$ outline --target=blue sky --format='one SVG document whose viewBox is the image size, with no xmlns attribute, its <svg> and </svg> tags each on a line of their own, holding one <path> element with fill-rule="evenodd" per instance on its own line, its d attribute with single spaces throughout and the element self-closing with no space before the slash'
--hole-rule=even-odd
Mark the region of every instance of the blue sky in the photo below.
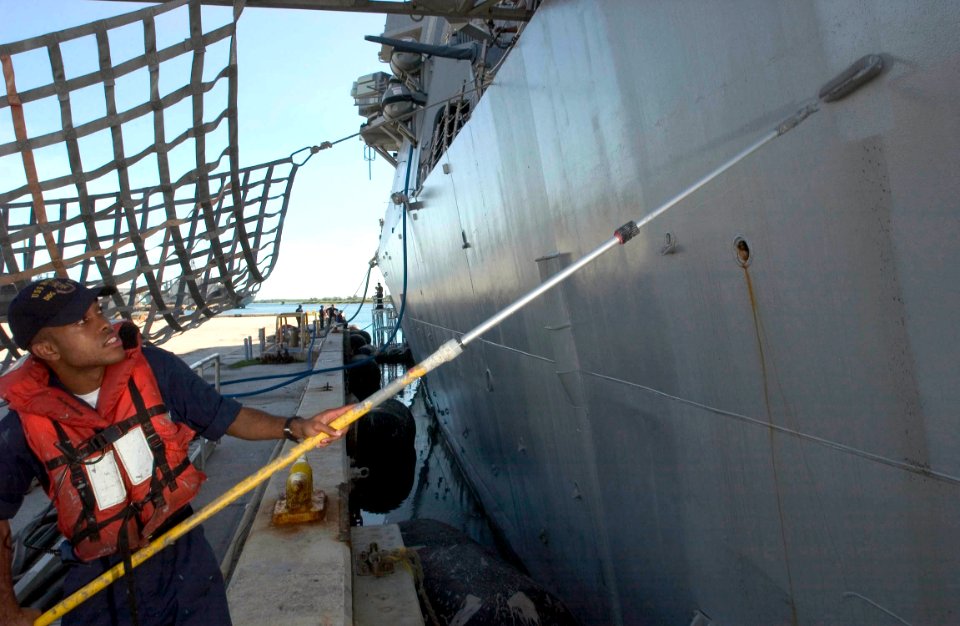
<svg viewBox="0 0 960 626">
<path fill-rule="evenodd" d="M 245 9 L 238 26 L 240 166 L 249 166 L 283 157 L 304 146 L 335 140 L 357 132 L 361 121 L 349 93 L 354 80 L 363 74 L 390 70 L 377 59 L 378 46 L 364 41 L 363 35 L 382 33 L 385 16 L 299 10 Z M 380 219 L 386 207 L 394 171 L 381 157 L 369 165 L 363 158 L 363 143 L 353 138 L 317 154 L 299 171 L 285 223 L 279 261 L 260 291 L 258 298 L 297 298 L 352 295 L 357 289 L 376 250 Z M 0 42 L 11 42 L 143 8 L 144 4 L 87 0 L 0 0 Z M 29 134 L 59 127 L 59 113 L 53 109 L 27 116 Z M 220 24 L 230 19 L 230 9 L 204 7 L 204 23 Z M 22 90 L 30 86 L 33 60 L 26 59 L 16 68 L 18 87 Z M 170 19 L 157 39 L 181 37 L 181 25 Z M 0 186 L 7 190 L 20 183 L 9 179 L 20 174 L 0 167 Z M 38 167 L 66 167 L 63 163 L 38 158 Z M 115 64 L 124 42 L 110 40 Z M 63 49 L 69 76 L 72 51 Z M 85 51 L 76 50 L 73 63 L 80 63 Z M 91 111 L 102 104 L 90 102 Z M 165 26 L 158 20 L 158 32 Z"/>
</svg>

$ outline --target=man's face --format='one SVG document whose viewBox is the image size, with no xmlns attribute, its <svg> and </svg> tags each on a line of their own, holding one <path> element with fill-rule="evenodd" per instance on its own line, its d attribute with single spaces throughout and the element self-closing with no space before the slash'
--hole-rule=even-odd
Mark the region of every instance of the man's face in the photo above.
<svg viewBox="0 0 960 626">
<path fill-rule="evenodd" d="M 99 302 L 93 302 L 81 320 L 68 325 L 43 328 L 31 344 L 31 353 L 48 362 L 56 361 L 56 368 L 64 368 L 78 372 L 91 368 L 96 368 L 117 363 L 125 359 L 125 351 L 119 338 L 109 322 L 102 314 Z"/>
</svg>

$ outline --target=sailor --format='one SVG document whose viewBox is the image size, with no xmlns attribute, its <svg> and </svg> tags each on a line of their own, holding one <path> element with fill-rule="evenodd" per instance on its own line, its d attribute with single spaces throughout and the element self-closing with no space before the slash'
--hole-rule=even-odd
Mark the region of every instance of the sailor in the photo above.
<svg viewBox="0 0 960 626">
<path fill-rule="evenodd" d="M 188 444 L 196 434 L 215 441 L 225 433 L 247 440 L 300 439 L 324 432 L 331 436 L 327 443 L 343 434 L 327 425 L 348 408 L 331 409 L 304 420 L 275 416 L 221 396 L 173 354 L 141 342 L 139 331 L 132 323 L 112 324 L 102 315 L 98 297 L 115 293 L 115 288 L 90 289 L 65 277 L 36 281 L 20 291 L 10 304 L 8 319 L 14 342 L 31 354 L 0 378 L 0 394 L 9 404 L 9 412 L 0 421 L 0 624 L 31 625 L 40 612 L 17 606 L 11 578 L 12 541 L 9 520 L 16 514 L 34 478 L 38 480 L 57 509 L 59 529 L 68 540 L 60 547 L 61 558 L 70 565 L 64 585 L 64 596 L 71 594 L 192 514 L 190 503 L 205 478 L 188 460 Z M 95 624 L 183 625 L 230 624 L 223 579 L 212 550 L 199 526 L 110 586 L 62 617 L 62 625 Z"/>
<path fill-rule="evenodd" d="M 383 299 L 384 291 L 382 285 L 378 282 L 375 289 L 375 293 L 374 300 L 376 309 L 383 309 Z"/>
</svg>

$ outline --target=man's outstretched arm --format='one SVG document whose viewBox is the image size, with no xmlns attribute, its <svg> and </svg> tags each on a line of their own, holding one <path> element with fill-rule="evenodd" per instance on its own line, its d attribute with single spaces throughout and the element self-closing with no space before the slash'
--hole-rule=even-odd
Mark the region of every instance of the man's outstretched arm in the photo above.
<svg viewBox="0 0 960 626">
<path fill-rule="evenodd" d="M 287 418 L 275 416 L 266 412 L 249 407 L 243 407 L 239 412 L 231 425 L 227 429 L 227 434 L 243 439 L 252 440 L 282 439 L 284 437 L 283 428 Z M 291 429 L 298 440 L 317 435 L 322 432 L 326 433 L 331 436 L 320 445 L 324 445 L 345 434 L 332 428 L 328 424 L 349 410 L 352 405 L 324 411 L 309 418 L 294 420 L 291 424 Z"/>
<path fill-rule="evenodd" d="M 40 617 L 41 612 L 37 610 L 28 608 L 21 608 L 18 604 L 14 592 L 12 576 L 12 534 L 8 520 L 0 520 L 0 623 L 12 626 L 32 626 L 35 620 Z"/>
</svg>

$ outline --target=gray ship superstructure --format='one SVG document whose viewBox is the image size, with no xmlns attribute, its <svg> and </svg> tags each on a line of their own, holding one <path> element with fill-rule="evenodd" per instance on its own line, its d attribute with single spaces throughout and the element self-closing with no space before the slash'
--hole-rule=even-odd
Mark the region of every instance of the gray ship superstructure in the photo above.
<svg viewBox="0 0 960 626">
<path fill-rule="evenodd" d="M 369 97 L 363 136 L 397 164 L 395 204 L 386 212 L 378 258 L 393 295 L 405 294 L 404 331 L 418 358 L 466 332 L 611 236 L 627 220 L 643 216 L 727 160 L 814 96 L 824 83 L 865 54 L 881 54 L 885 71 L 870 83 L 752 155 L 642 228 L 636 239 L 593 263 L 492 330 L 454 362 L 429 374 L 429 387 L 445 433 L 488 512 L 533 576 L 563 598 L 585 624 L 960 624 L 960 384 L 960 218 L 960 4 L 952 1 L 655 2 L 554 0 L 542 2 L 528 22 L 388 18 L 381 58 L 401 49 L 410 67 L 359 81 L 355 95 Z M 412 53 L 390 39 L 437 46 L 436 54 Z M 462 60 L 438 48 L 475 51 Z"/>
</svg>

